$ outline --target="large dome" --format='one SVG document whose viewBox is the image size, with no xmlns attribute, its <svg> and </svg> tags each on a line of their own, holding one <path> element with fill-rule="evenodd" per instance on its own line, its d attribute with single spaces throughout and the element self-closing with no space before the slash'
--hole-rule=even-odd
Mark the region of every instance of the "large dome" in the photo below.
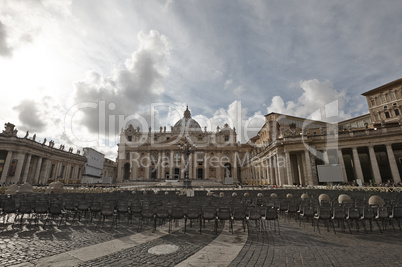
<svg viewBox="0 0 402 267">
<path fill-rule="evenodd" d="M 188 109 L 188 105 L 187 108 L 184 113 L 184 117 L 178 121 L 176 123 L 173 128 L 174 131 L 203 131 L 198 123 L 198 122 L 191 118 L 191 114 L 189 110 Z"/>
</svg>

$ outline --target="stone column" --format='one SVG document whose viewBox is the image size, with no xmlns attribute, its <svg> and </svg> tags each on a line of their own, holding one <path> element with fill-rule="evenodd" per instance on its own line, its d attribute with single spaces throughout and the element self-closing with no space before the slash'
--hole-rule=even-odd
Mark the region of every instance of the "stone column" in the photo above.
<svg viewBox="0 0 402 267">
<path fill-rule="evenodd" d="M 173 169 L 174 163 L 174 156 L 173 151 L 170 151 L 169 166 L 169 179 L 173 179 L 174 177 L 174 173 Z"/>
<path fill-rule="evenodd" d="M 49 159 L 45 159 L 45 165 L 43 175 L 42 179 L 41 177 L 42 184 L 47 184 L 50 173 L 51 165 L 51 160 Z"/>
<path fill-rule="evenodd" d="M 161 160 L 162 154 L 160 151 L 157 153 L 157 157 L 158 158 L 154 159 L 155 164 L 157 168 L 157 179 L 161 179 L 162 177 L 162 171 Z"/>
<path fill-rule="evenodd" d="M 37 163 L 35 172 L 34 177 L 34 181 L 36 180 L 38 183 L 40 178 L 40 174 L 42 163 L 42 157 L 39 157 Z"/>
<path fill-rule="evenodd" d="M 233 183 L 236 184 L 238 183 L 238 175 L 237 162 L 237 158 L 235 153 L 233 152 L 231 153 L 232 163 L 233 163 L 232 166 L 232 173 Z"/>
<path fill-rule="evenodd" d="M 340 148 L 339 147 L 337 151 L 338 157 L 338 161 L 342 169 L 343 176 L 345 184 L 346 183 L 348 182 L 347 177 L 346 170 L 343 157 L 342 149 Z"/>
<path fill-rule="evenodd" d="M 281 161 L 283 161 L 283 154 L 282 153 L 278 153 L 277 158 L 276 156 L 277 160 L 278 172 L 278 177 L 279 185 L 285 185 L 285 166 L 282 166 L 285 164 Z M 281 157 L 282 159 L 280 159 Z"/>
<path fill-rule="evenodd" d="M 20 181 L 22 169 L 24 163 L 25 157 L 25 153 L 21 152 L 20 151 L 17 155 L 17 159 L 18 161 L 16 171 L 14 176 L 11 181 L 16 183 Z"/>
<path fill-rule="evenodd" d="M 268 167 L 269 171 L 269 184 L 276 184 L 273 170 L 273 157 L 270 157 L 268 160 L 269 163 Z"/>
<path fill-rule="evenodd" d="M 185 178 L 186 166 L 185 167 L 186 161 L 185 163 L 186 159 L 186 156 L 183 154 L 179 154 L 180 158 L 180 179 L 184 179 Z"/>
<path fill-rule="evenodd" d="M 368 146 L 369 152 L 370 161 L 372 168 L 372 170 L 374 178 L 376 184 L 380 184 L 382 181 L 381 176 L 378 165 L 375 152 L 374 149 L 375 148 L 371 145 L 372 146 Z"/>
<path fill-rule="evenodd" d="M 285 152 L 286 166 L 287 183 L 290 185 L 293 185 L 293 179 L 294 181 L 293 177 L 292 166 L 290 158 L 290 156 L 289 152 Z"/>
<path fill-rule="evenodd" d="M 139 178 L 138 172 L 140 165 L 139 167 L 140 161 L 139 162 L 140 156 L 141 155 L 137 152 L 136 151 L 137 155 L 137 160 L 132 160 L 131 165 L 131 171 L 132 169 L 130 176 L 131 176 L 131 180 L 138 180 Z"/>
<path fill-rule="evenodd" d="M 164 150 L 162 153 L 162 157 L 160 161 L 160 162 L 162 169 L 162 177 L 160 178 L 165 179 L 166 179 L 166 168 L 167 168 L 166 164 L 166 160 L 167 158 L 166 153 L 170 153 Z"/>
<path fill-rule="evenodd" d="M 205 151 L 204 156 L 204 179 L 209 179 L 209 173 L 210 165 L 209 167 L 210 163 L 209 158 L 207 151 Z"/>
<path fill-rule="evenodd" d="M 302 163 L 302 154 L 298 152 L 296 155 L 297 161 L 297 169 L 298 173 L 299 181 L 295 181 L 299 184 L 306 184 L 306 180 L 304 174 L 304 169 Z"/>
<path fill-rule="evenodd" d="M 150 171 L 151 169 L 151 155 L 149 150 L 146 154 L 147 158 L 147 164 L 145 170 L 146 168 L 145 172 L 146 172 L 144 176 L 144 179 L 150 179 L 151 177 Z"/>
<path fill-rule="evenodd" d="M 395 158 L 393 150 L 391 144 L 386 144 L 386 148 L 389 162 L 393 179 L 394 182 L 397 183 L 401 182 L 400 176 L 397 164 Z"/>
<path fill-rule="evenodd" d="M 313 180 L 312 167 L 311 161 L 310 154 L 309 150 L 305 150 L 304 157 L 305 155 L 305 166 L 307 175 L 306 180 L 309 186 L 314 184 Z"/>
<path fill-rule="evenodd" d="M 218 165 L 216 171 L 216 180 L 220 182 L 224 182 L 223 181 L 221 173 L 221 152 L 218 152 L 217 155 L 219 163 L 216 165 Z"/>
<path fill-rule="evenodd" d="M 325 165 L 329 165 L 329 161 L 328 152 L 329 151 L 325 150 L 322 152 L 324 163 Z"/>
<path fill-rule="evenodd" d="M 353 157 L 354 164 L 357 177 L 357 179 L 361 179 L 362 182 L 364 182 L 364 179 L 362 170 L 360 160 L 358 154 L 357 147 L 352 147 Z"/>
<path fill-rule="evenodd" d="M 197 153 L 199 152 L 194 152 L 193 167 L 193 179 L 197 179 L 198 163 L 198 155 Z"/>
<path fill-rule="evenodd" d="M 13 152 L 12 151 L 8 151 L 7 155 L 3 169 L 0 182 L 1 184 L 5 183 L 7 178 L 9 169 L 12 159 Z"/>
</svg>

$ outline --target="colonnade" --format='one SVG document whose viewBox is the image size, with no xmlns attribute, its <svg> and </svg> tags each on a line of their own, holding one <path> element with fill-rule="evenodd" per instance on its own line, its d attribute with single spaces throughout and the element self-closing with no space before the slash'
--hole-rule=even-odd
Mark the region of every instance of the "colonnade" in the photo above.
<svg viewBox="0 0 402 267">
<path fill-rule="evenodd" d="M 7 151 L 7 155 L 3 165 L 3 168 L 1 173 L 0 184 L 7 183 L 24 183 L 26 182 L 32 184 L 46 184 L 53 181 L 61 180 L 65 183 L 75 183 L 80 181 L 82 176 L 82 171 L 84 160 L 80 161 L 76 160 L 70 160 L 67 158 L 58 158 L 50 155 L 46 156 L 40 155 L 43 153 L 37 153 L 39 154 L 17 151 Z"/>
<path fill-rule="evenodd" d="M 363 183 L 373 183 L 378 184 L 390 181 L 396 183 L 401 183 L 402 155 L 401 144 L 386 143 L 388 144 L 376 144 L 348 146 L 341 146 L 330 148 L 318 149 L 314 148 L 312 152 L 303 147 L 299 149 L 287 149 L 286 146 L 281 150 L 276 150 L 266 151 L 266 154 L 261 153 L 251 158 L 248 165 L 242 171 L 242 180 L 251 185 L 279 185 L 277 186 L 298 184 L 305 185 L 315 185 L 319 183 L 316 165 L 321 165 L 338 164 L 342 167 L 343 180 L 345 183 L 359 180 Z M 392 147 L 396 145 L 396 150 Z"/>
</svg>

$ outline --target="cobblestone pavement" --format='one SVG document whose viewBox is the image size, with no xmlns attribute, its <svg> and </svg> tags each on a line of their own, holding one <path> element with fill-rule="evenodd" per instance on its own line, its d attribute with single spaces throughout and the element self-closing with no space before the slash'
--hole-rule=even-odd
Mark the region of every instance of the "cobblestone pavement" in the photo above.
<svg viewBox="0 0 402 267">
<path fill-rule="evenodd" d="M 362 229 L 358 233 L 353 229 L 353 235 L 336 227 L 336 235 L 332 230 L 328 233 L 326 227 L 320 227 L 321 233 L 314 231 L 310 223 L 300 226 L 298 222 L 285 220 L 280 218 L 280 233 L 268 226 L 262 233 L 254 225 L 250 226 L 247 242 L 237 255 L 233 255 L 233 260 L 228 266 L 356 266 L 360 265 L 369 266 L 402 266 L 402 231 L 388 228 L 382 234 L 375 225 L 372 232 L 365 233 Z M 111 229 L 107 226 L 96 229 L 94 224 L 66 226 L 57 227 L 53 226 L 44 230 L 35 226 L 17 226 L 13 229 L 0 223 L 0 266 L 9 266 L 24 263 L 96 244 L 137 233 L 137 225 L 119 224 L 118 229 Z M 175 227 L 171 234 L 161 236 L 151 241 L 82 263 L 78 266 L 172 266 L 184 260 L 206 246 L 216 238 L 213 228 L 210 223 L 201 235 L 193 228 L 184 233 L 183 229 Z M 178 251 L 167 255 L 156 255 L 148 253 L 148 249 L 161 244 L 178 245 Z M 212 262 L 207 266 L 222 266 L 219 261 Z M 186 265 L 197 266 L 197 262 Z M 222 224 L 217 231 L 222 232 Z"/>
<path fill-rule="evenodd" d="M 79 265 L 80 267 L 101 266 L 175 266 L 207 245 L 217 237 L 213 228 L 210 226 L 203 230 L 201 235 L 196 229 L 198 228 L 187 229 L 186 233 L 182 230 L 173 232 L 162 237 L 138 246 L 120 251 L 117 253 L 111 254 Z M 173 245 L 178 247 L 177 251 L 173 253 L 165 255 L 157 255 L 148 253 L 148 249 L 160 245 Z M 222 230 L 222 226 L 221 224 L 218 230 L 218 235 Z"/>
<path fill-rule="evenodd" d="M 4 225 L 0 222 L 0 266 L 8 266 L 58 254 L 68 251 L 100 243 L 121 237 L 133 234 L 137 232 L 137 225 L 126 226 L 121 225 L 116 229 L 110 230 L 107 224 L 105 227 L 97 227 L 95 222 L 89 222 L 85 224 L 77 222 L 73 225 L 67 224 L 67 226 L 61 225 L 60 227 L 54 226 L 47 226 L 44 230 L 40 223 L 38 227 L 33 224 L 16 225 L 13 227 L 9 224 Z"/>
<path fill-rule="evenodd" d="M 242 250 L 233 261 L 230 266 L 316 266 L 402 266 L 402 233 L 399 229 L 395 232 L 392 228 L 380 233 L 379 229 L 374 227 L 372 232 L 365 233 L 364 230 L 356 231 L 352 228 L 352 234 L 347 231 L 343 232 L 338 227 L 335 234 L 331 227 L 329 233 L 326 227 L 320 227 L 322 233 L 315 231 L 311 224 L 306 224 L 305 228 L 294 221 L 287 221 L 282 218 L 280 222 L 280 234 L 272 229 L 272 227 L 267 227 L 266 231 L 262 234 L 253 227 L 250 228 L 248 239 Z"/>
</svg>

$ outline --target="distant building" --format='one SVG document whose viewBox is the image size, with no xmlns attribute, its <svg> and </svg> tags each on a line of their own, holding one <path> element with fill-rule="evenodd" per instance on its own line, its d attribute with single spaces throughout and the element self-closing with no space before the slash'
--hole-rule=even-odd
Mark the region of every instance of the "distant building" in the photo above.
<svg viewBox="0 0 402 267">
<path fill-rule="evenodd" d="M 376 127 L 382 124 L 401 124 L 402 93 L 402 78 L 396 80 L 371 90 L 362 94 L 362 95 L 366 97 L 369 109 L 371 119 L 373 123 Z"/>
<path fill-rule="evenodd" d="M 83 149 L 84 153 L 84 157 L 85 156 L 87 160 L 84 167 L 83 174 L 82 183 L 101 183 L 103 182 L 102 177 L 105 158 L 104 159 L 104 154 L 101 153 L 91 148 L 87 147 Z"/>
<path fill-rule="evenodd" d="M 68 184 L 76 184 L 81 182 L 83 168 L 86 161 L 85 157 L 81 155 L 79 150 L 74 154 L 72 148 L 65 150 L 64 145 L 55 146 L 54 141 L 48 141 L 45 139 L 39 143 L 36 139 L 36 134 L 30 137 L 28 131 L 23 138 L 17 136 L 18 131 L 12 123 L 5 123 L 5 129 L 0 135 L 0 184 L 7 183 L 22 183 L 26 182 L 32 184 L 48 184 L 54 181 L 59 181 Z"/>
</svg>

